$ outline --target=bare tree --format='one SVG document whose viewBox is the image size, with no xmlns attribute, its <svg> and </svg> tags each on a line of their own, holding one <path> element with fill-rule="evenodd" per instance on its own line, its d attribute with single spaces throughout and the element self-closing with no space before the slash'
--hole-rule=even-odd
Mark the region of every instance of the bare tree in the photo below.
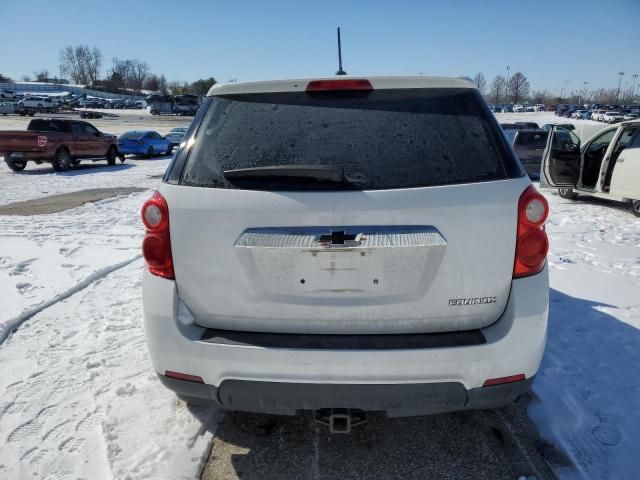
<svg viewBox="0 0 640 480">
<path fill-rule="evenodd" d="M 86 50 L 85 55 L 87 67 L 87 74 L 91 83 L 94 83 L 98 81 L 100 77 L 100 70 L 102 63 L 102 55 L 100 51 L 97 47 L 93 47 L 91 51 L 89 52 L 87 47 Z"/>
<path fill-rule="evenodd" d="M 49 78 L 49 74 L 48 70 L 44 69 L 43 69 L 39 71 L 34 71 L 34 73 L 35 81 L 40 82 L 44 82 Z"/>
<path fill-rule="evenodd" d="M 216 79 L 214 77 L 210 77 L 206 79 L 200 79 L 196 81 L 191 84 L 190 89 L 194 94 L 202 96 L 206 95 L 212 86 L 217 83 Z"/>
<path fill-rule="evenodd" d="M 166 78 L 164 74 L 161 74 L 159 78 L 159 83 L 160 83 L 159 87 L 160 93 L 164 95 L 168 93 L 168 87 Z"/>
<path fill-rule="evenodd" d="M 531 97 L 532 103 L 537 104 L 543 104 L 552 103 L 551 100 L 551 95 L 548 90 L 536 90 L 531 93 Z"/>
<path fill-rule="evenodd" d="M 149 68 L 148 64 L 137 59 L 131 60 L 131 86 L 134 90 L 139 92 L 143 87 L 144 83 L 146 79 L 149 74 Z"/>
<path fill-rule="evenodd" d="M 596 103 L 601 104 L 608 104 L 610 105 L 615 103 L 617 90 L 616 88 L 612 88 L 608 89 L 601 88 L 592 92 L 592 97 Z"/>
<path fill-rule="evenodd" d="M 527 97 L 529 93 L 530 85 L 529 81 L 525 75 L 518 71 L 510 78 L 507 87 L 507 91 L 511 98 L 513 103 L 517 103 Z"/>
<path fill-rule="evenodd" d="M 487 82 L 483 74 L 484 73 L 478 72 L 473 79 L 473 82 L 478 90 L 482 95 L 485 95 L 487 87 Z"/>
<path fill-rule="evenodd" d="M 68 75 L 74 83 L 79 84 L 84 80 L 84 76 L 79 65 L 76 57 L 74 48 L 71 46 L 66 46 L 60 53 L 60 69 L 61 73 Z"/>
<path fill-rule="evenodd" d="M 490 98 L 493 103 L 500 103 L 505 94 L 506 81 L 504 77 L 498 74 L 493 80 L 491 84 L 490 91 Z"/>
<path fill-rule="evenodd" d="M 71 46 L 65 47 L 60 53 L 60 69 L 61 73 L 69 75 L 74 82 L 78 84 L 91 84 L 96 82 L 99 78 L 99 74 L 102 61 L 102 55 L 99 49 L 94 46 L 92 50 L 88 45 L 79 45 L 75 47 Z"/>
<path fill-rule="evenodd" d="M 159 92 L 160 90 L 160 78 L 158 75 L 154 74 L 150 74 L 146 79 L 144 83 L 144 89 L 147 90 L 155 92 Z"/>
<path fill-rule="evenodd" d="M 31 82 L 31 76 L 27 74 L 23 75 L 22 74 L 21 80 L 25 82 Z"/>
<path fill-rule="evenodd" d="M 125 89 L 131 86 L 127 83 L 131 80 L 132 60 L 125 60 L 114 57 L 112 60 L 112 67 L 108 76 L 108 80 L 111 88 L 118 89 Z"/>
<path fill-rule="evenodd" d="M 188 93 L 190 93 L 190 84 L 187 82 L 183 82 L 174 80 L 168 83 L 168 90 L 174 95 L 178 95 Z"/>
</svg>

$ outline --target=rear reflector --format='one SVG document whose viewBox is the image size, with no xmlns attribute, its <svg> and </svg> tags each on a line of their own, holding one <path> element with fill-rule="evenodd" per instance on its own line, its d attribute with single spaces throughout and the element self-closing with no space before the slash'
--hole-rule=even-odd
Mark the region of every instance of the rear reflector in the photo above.
<svg viewBox="0 0 640 480">
<path fill-rule="evenodd" d="M 371 91 L 373 88 L 369 80 L 365 79 L 338 79 L 334 80 L 317 80 L 309 82 L 306 88 L 306 92 L 335 91 Z"/>
<path fill-rule="evenodd" d="M 177 379 L 187 381 L 198 383 L 204 383 L 204 380 L 199 376 L 192 375 L 178 372 L 170 371 L 165 371 L 165 376 L 168 377 Z"/>
<path fill-rule="evenodd" d="M 520 381 L 524 381 L 526 378 L 524 374 L 511 375 L 512 376 L 489 379 L 484 382 L 483 387 L 495 386 L 498 385 L 516 382 Z"/>
</svg>

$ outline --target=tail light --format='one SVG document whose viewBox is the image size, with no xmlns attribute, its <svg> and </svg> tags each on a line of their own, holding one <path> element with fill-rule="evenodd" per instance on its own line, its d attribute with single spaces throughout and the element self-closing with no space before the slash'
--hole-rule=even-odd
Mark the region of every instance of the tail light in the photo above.
<svg viewBox="0 0 640 480">
<path fill-rule="evenodd" d="M 513 278 L 520 278 L 529 276 L 539 273 L 544 267 L 548 250 L 548 240 L 544 224 L 549 212 L 548 202 L 531 184 L 520 196 L 518 208 L 518 219 L 515 260 L 513 274 Z"/>
<path fill-rule="evenodd" d="M 331 79 L 329 80 L 315 80 L 308 83 L 306 88 L 306 92 L 338 91 L 369 91 L 373 90 L 373 87 L 369 80 L 365 79 Z"/>
<path fill-rule="evenodd" d="M 146 233 L 143 242 L 142 251 L 150 273 L 157 276 L 168 279 L 175 279 L 172 257 L 169 224 L 169 211 L 167 203 L 163 196 L 157 190 L 150 199 L 146 201 L 141 210 L 142 220 L 146 228 Z"/>
</svg>

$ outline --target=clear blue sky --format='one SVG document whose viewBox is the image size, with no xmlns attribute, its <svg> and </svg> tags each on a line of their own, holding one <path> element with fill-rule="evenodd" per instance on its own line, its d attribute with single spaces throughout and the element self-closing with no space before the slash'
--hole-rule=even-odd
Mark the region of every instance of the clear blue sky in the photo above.
<svg viewBox="0 0 640 480">
<path fill-rule="evenodd" d="M 382 2 L 346 1 L 186 1 L 57 0 L 0 0 L 0 72 L 16 79 L 44 67 L 53 75 L 58 73 L 59 50 L 65 46 L 83 43 L 100 48 L 104 56 L 103 74 L 107 70 L 113 56 L 146 60 L 153 72 L 165 74 L 169 80 L 192 80 L 212 76 L 223 82 L 236 77 L 239 81 L 313 76 L 333 74 L 336 68 L 335 26 L 342 26 L 344 67 L 349 74 L 394 74 L 473 75 L 481 70 L 489 81 L 497 74 L 505 75 L 507 65 L 526 74 L 533 88 L 559 92 L 564 79 L 570 79 L 569 90 L 582 87 L 582 81 L 589 81 L 589 88 L 617 87 L 618 71 L 626 71 L 624 79 L 631 82 L 631 73 L 640 73 L 640 0 L 494 0 L 388 1 Z"/>
</svg>

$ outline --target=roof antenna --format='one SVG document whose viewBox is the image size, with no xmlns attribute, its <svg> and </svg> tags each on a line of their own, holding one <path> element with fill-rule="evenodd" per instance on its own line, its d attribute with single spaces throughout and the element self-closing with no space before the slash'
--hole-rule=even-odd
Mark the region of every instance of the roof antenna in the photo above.
<svg viewBox="0 0 640 480">
<path fill-rule="evenodd" d="M 347 73 L 343 70 L 342 65 L 341 44 L 340 27 L 337 27 L 338 50 L 339 64 L 339 68 L 337 72 L 336 71 L 336 75 L 347 75 Z"/>
</svg>

